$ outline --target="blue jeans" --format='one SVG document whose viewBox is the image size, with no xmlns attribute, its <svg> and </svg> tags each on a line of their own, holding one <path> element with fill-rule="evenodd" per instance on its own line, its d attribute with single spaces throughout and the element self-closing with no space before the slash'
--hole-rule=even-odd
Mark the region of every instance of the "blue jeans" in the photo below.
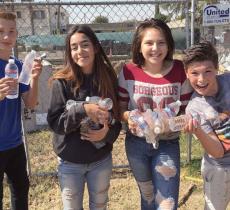
<svg viewBox="0 0 230 210">
<path fill-rule="evenodd" d="M 163 140 L 159 141 L 159 145 L 158 149 L 154 149 L 151 144 L 146 143 L 145 139 L 135 136 L 127 132 L 126 139 L 126 152 L 130 166 L 134 175 L 136 181 L 138 185 L 141 196 L 141 210 L 176 210 L 177 208 L 179 190 L 180 170 L 180 154 L 179 143 L 178 139 L 170 140 Z"/>
<path fill-rule="evenodd" d="M 110 184 L 110 179 L 112 172 L 112 158 L 111 154 L 100 161 L 88 164 L 77 164 L 62 160 L 60 160 L 58 168 L 58 173 L 61 190 L 62 194 L 62 198 L 64 210 L 83 210 L 83 198 L 85 183 L 87 183 L 88 190 L 89 194 L 89 206 L 90 210 L 105 210 L 107 205 L 108 199 L 108 192 Z"/>
</svg>

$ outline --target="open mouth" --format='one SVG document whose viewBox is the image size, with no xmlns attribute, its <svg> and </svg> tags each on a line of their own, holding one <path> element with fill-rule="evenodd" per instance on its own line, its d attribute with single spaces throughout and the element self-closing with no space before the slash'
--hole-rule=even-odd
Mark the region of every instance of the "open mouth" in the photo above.
<svg viewBox="0 0 230 210">
<path fill-rule="evenodd" d="M 200 90 L 203 90 L 207 88 L 208 86 L 208 84 L 204 85 L 196 85 L 196 88 Z"/>
</svg>

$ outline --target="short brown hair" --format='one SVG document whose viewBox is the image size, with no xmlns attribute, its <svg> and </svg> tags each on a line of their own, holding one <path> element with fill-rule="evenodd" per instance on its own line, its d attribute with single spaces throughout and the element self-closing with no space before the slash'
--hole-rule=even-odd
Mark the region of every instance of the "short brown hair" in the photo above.
<svg viewBox="0 0 230 210">
<path fill-rule="evenodd" d="M 8 20 L 12 20 L 15 21 L 16 17 L 16 16 L 13 12 L 9 12 L 0 10 L 0 18 Z"/>
<path fill-rule="evenodd" d="M 215 48 L 210 42 L 206 41 L 203 41 L 199 43 L 192 46 L 186 50 L 185 50 L 183 58 L 183 61 L 185 70 L 187 70 L 188 67 L 191 63 L 196 62 L 208 61 L 212 61 L 216 69 L 218 69 L 218 56 L 217 52 Z"/>
</svg>

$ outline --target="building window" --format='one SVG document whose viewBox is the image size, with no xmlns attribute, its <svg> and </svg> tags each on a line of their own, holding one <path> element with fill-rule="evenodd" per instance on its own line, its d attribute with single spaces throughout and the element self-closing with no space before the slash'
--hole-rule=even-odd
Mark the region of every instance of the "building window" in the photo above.
<svg viewBox="0 0 230 210">
<path fill-rule="evenodd" d="M 17 11 L 16 14 L 17 18 L 22 18 L 22 16 L 20 11 Z"/>
<path fill-rule="evenodd" d="M 33 19 L 45 19 L 45 11 L 41 10 L 36 10 L 38 11 L 33 11 Z"/>
</svg>

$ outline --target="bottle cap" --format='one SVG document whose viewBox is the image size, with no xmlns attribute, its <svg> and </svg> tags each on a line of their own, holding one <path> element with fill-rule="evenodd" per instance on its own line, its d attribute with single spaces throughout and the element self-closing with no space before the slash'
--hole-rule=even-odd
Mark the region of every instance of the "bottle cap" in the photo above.
<svg viewBox="0 0 230 210">
<path fill-rule="evenodd" d="M 15 59 L 10 59 L 7 61 L 11 64 L 15 63 L 14 60 Z"/>
<path fill-rule="evenodd" d="M 159 127 L 155 127 L 154 130 L 155 134 L 160 134 L 161 132 L 161 128 Z"/>
</svg>

